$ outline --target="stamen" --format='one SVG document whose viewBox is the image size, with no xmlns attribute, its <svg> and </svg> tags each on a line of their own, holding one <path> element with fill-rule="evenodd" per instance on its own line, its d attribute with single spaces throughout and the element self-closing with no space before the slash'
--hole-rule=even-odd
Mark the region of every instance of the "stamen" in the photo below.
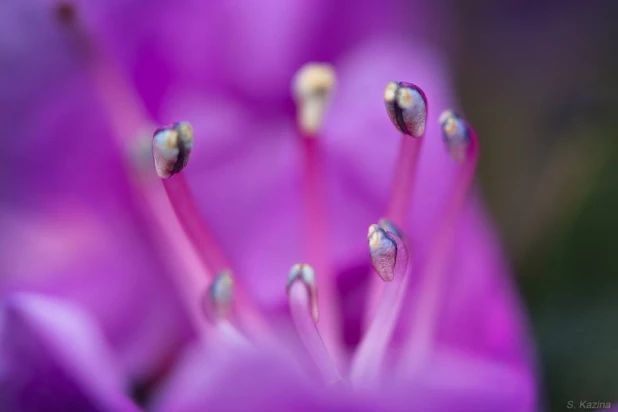
<svg viewBox="0 0 618 412">
<path fill-rule="evenodd" d="M 369 250 L 371 258 L 372 266 L 385 283 L 393 280 L 395 264 L 397 257 L 397 247 L 395 242 L 388 235 L 385 230 L 373 223 L 369 228 L 368 235 Z"/>
<path fill-rule="evenodd" d="M 339 334 L 340 320 L 337 311 L 334 272 L 329 254 L 330 248 L 326 234 L 328 230 L 326 213 L 323 169 L 321 165 L 320 139 L 315 138 L 319 133 L 331 91 L 335 83 L 335 72 L 329 64 L 308 63 L 297 72 L 292 83 L 292 89 L 297 108 L 298 126 L 300 134 L 299 142 L 302 146 L 304 160 L 303 183 L 304 233 L 306 255 L 305 259 L 312 262 L 317 273 L 316 283 L 321 295 L 321 307 L 329 316 L 321 320 L 318 326 L 328 348 L 336 359 L 340 359 Z"/>
<path fill-rule="evenodd" d="M 350 376 L 352 383 L 357 386 L 362 386 L 373 383 L 377 377 L 397 320 L 404 298 L 408 280 L 408 251 L 403 241 L 391 232 L 388 236 L 389 241 L 394 249 L 396 257 L 390 270 L 393 275 L 390 282 L 385 284 L 384 291 L 380 299 L 376 313 L 353 358 Z M 370 243 L 369 247 L 373 257 L 372 242 L 371 237 L 377 237 L 376 233 L 386 233 L 376 225 L 371 225 L 370 230 Z M 384 251 L 389 256 L 386 260 L 391 261 L 391 250 Z"/>
<path fill-rule="evenodd" d="M 450 110 L 442 112 L 439 121 L 443 130 L 443 138 L 446 144 L 448 150 L 451 155 L 456 161 L 461 162 L 465 159 L 470 140 L 468 133 L 468 129 L 464 122 L 457 114 Z"/>
<path fill-rule="evenodd" d="M 406 224 L 406 220 L 410 213 L 410 209 L 416 176 L 418 158 L 423 140 L 428 110 L 428 105 L 424 92 L 417 86 L 411 83 L 403 82 L 389 82 L 385 88 L 384 99 L 387 113 L 395 128 L 403 134 L 400 140 L 400 148 L 391 191 L 391 195 L 386 214 L 386 219 L 395 227 L 403 228 Z M 365 319 L 366 325 L 374 315 L 378 300 L 384 286 L 377 278 L 372 277 L 369 292 L 369 301 Z"/>
<path fill-rule="evenodd" d="M 220 272 L 230 267 L 206 225 L 202 219 L 185 177 L 180 171 L 187 165 L 193 144 L 193 135 L 191 126 L 185 122 L 178 122 L 171 126 L 157 129 L 153 136 L 152 150 L 157 173 L 162 179 L 163 184 L 171 205 L 184 231 L 194 245 L 202 261 L 210 275 Z"/>
<path fill-rule="evenodd" d="M 308 137 L 313 137 L 319 130 L 322 124 L 327 105 L 328 105 L 331 92 L 335 84 L 335 74 L 333 68 L 329 64 L 312 63 L 308 63 L 301 68 L 296 74 L 292 83 L 293 94 L 297 107 L 297 118 L 299 129 Z"/>
<path fill-rule="evenodd" d="M 228 318 L 232 310 L 233 290 L 233 281 L 229 271 L 225 270 L 215 277 L 209 286 L 205 298 L 204 303 L 206 316 L 214 320 Z"/>
<path fill-rule="evenodd" d="M 290 311 L 299 335 L 311 357 L 322 374 L 327 383 L 333 383 L 340 382 L 342 378 L 325 345 L 315 323 L 318 319 L 317 298 L 315 284 L 315 276 L 312 268 L 305 264 L 298 264 L 293 266 L 289 274 L 287 284 L 287 289 Z"/>
<path fill-rule="evenodd" d="M 118 66 L 104 50 L 92 34 L 79 18 L 79 11 L 72 2 L 60 1 L 53 6 L 54 18 L 61 24 L 76 55 L 82 58 L 100 102 L 108 117 L 113 138 L 119 152 L 123 157 L 137 146 L 147 130 L 152 130 L 152 123 L 140 98 Z M 128 164 L 125 172 L 133 187 L 135 213 L 136 219 L 145 219 L 143 226 L 152 232 L 150 237 L 158 248 L 167 272 L 173 275 L 171 280 L 181 295 L 181 299 L 188 313 L 196 334 L 204 334 L 208 328 L 200 303 L 201 292 L 208 286 L 208 275 L 195 252 L 190 241 L 186 237 L 167 200 L 167 196 L 157 180 L 153 179 L 154 173 L 137 173 L 135 168 Z"/>
<path fill-rule="evenodd" d="M 171 126 L 162 128 L 155 132 L 152 143 L 153 152 L 156 170 L 159 177 L 166 179 L 179 172 L 187 165 L 191 152 L 193 144 L 193 130 L 189 123 L 185 122 L 177 122 Z"/>
<path fill-rule="evenodd" d="M 289 290 L 296 280 L 300 280 L 308 290 L 308 295 L 310 299 L 310 310 L 312 319 L 316 323 L 318 322 L 319 318 L 316 283 L 314 270 L 310 265 L 304 264 L 295 264 L 289 272 L 286 287 L 289 294 Z"/>
<path fill-rule="evenodd" d="M 427 115 L 427 108 L 426 99 L 423 91 L 417 86 L 411 83 L 403 82 L 389 82 L 385 89 L 384 96 L 385 106 L 388 114 L 394 126 L 402 133 L 417 138 L 421 138 L 424 134 Z"/>
<path fill-rule="evenodd" d="M 251 345 L 247 339 L 232 323 L 230 319 L 233 307 L 233 280 L 230 272 L 226 270 L 218 274 L 210 284 L 204 296 L 203 302 L 205 314 L 215 328 L 214 335 L 226 344 L 232 344 Z"/>
<path fill-rule="evenodd" d="M 184 232 L 191 241 L 208 273 L 208 280 L 212 274 L 225 272 L 231 276 L 229 263 L 208 227 L 202 218 L 184 175 L 181 171 L 187 166 L 193 143 L 193 131 L 188 122 L 178 122 L 170 126 L 157 129 L 153 137 L 153 153 L 157 174 L 162 178 L 162 182 L 174 212 Z M 260 313 L 254 306 L 241 286 L 236 284 L 236 305 L 243 310 L 238 313 L 243 320 L 243 326 L 251 330 L 254 334 L 264 330 L 265 324 Z"/>
<path fill-rule="evenodd" d="M 456 153 L 464 153 L 460 170 L 453 184 L 443 217 L 430 249 L 426 264 L 421 273 L 420 284 L 416 294 L 412 301 L 417 303 L 412 313 L 411 331 L 408 336 L 408 341 L 404 346 L 405 350 L 402 354 L 404 361 L 399 364 L 408 372 L 416 369 L 432 348 L 441 304 L 443 286 L 445 281 L 447 266 L 450 260 L 457 223 L 465 204 L 470 187 L 473 181 L 478 157 L 478 143 L 476 135 L 463 119 L 449 111 L 441 116 L 441 123 L 447 147 L 452 155 L 453 144 L 465 149 Z"/>
<path fill-rule="evenodd" d="M 405 219 L 408 214 L 415 177 L 419 151 L 423 139 L 427 114 L 427 102 L 423 91 L 412 83 L 398 82 L 390 82 L 387 86 L 384 94 L 386 110 L 394 126 L 405 135 L 401 137 L 401 143 L 390 200 L 386 217 L 395 225 L 399 227 L 405 227 Z"/>
</svg>

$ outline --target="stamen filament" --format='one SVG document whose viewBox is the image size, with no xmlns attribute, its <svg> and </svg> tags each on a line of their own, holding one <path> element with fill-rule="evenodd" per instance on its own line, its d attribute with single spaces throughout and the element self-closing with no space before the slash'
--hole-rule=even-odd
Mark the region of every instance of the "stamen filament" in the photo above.
<svg viewBox="0 0 618 412">
<path fill-rule="evenodd" d="M 161 179 L 166 193 L 173 210 L 185 233 L 192 243 L 206 269 L 206 278 L 210 282 L 214 273 L 227 273 L 231 277 L 230 265 L 223 252 L 215 240 L 209 228 L 201 217 L 198 208 L 190 190 L 184 174 L 180 170 L 167 178 Z M 247 293 L 238 282 L 235 282 L 235 295 L 234 304 L 238 318 L 246 330 L 253 335 L 259 335 L 266 331 L 266 323 L 261 314 L 249 298 Z M 182 151 L 178 151 L 179 158 L 169 158 L 171 163 L 186 165 L 187 159 L 180 158 Z M 157 130 L 154 140 L 159 139 L 158 134 L 168 132 L 166 128 Z M 161 145 L 153 144 L 153 152 L 161 151 Z M 174 139 L 181 149 L 180 139 Z M 175 123 L 175 128 L 182 123 Z M 159 171 L 167 169 L 159 167 Z M 168 131 L 172 134 L 175 130 Z"/>
<path fill-rule="evenodd" d="M 208 324 L 203 315 L 200 297 L 201 292 L 207 288 L 208 282 L 214 273 L 209 273 L 201 263 L 192 242 L 188 239 L 168 200 L 166 192 L 154 177 L 155 173 L 143 173 L 128 165 L 125 169 L 128 179 L 133 186 L 135 218 L 146 220 L 142 226 L 152 232 L 150 237 L 158 249 L 173 283 L 180 293 L 183 302 L 195 331 L 199 335 L 207 332 Z M 141 142 L 148 142 L 154 123 L 149 117 L 143 103 L 117 65 L 82 24 L 73 5 L 59 2 L 55 7 L 58 19 L 68 32 L 69 40 L 75 45 L 75 50 L 83 59 L 98 98 L 107 115 L 118 151 L 124 157 Z"/>
<path fill-rule="evenodd" d="M 418 165 L 419 156 L 425 133 L 425 126 L 428 110 L 426 98 L 423 91 L 417 86 L 410 83 L 400 82 L 389 82 L 386 87 L 384 97 L 387 112 L 395 127 L 402 132 L 397 162 L 394 173 L 390 199 L 385 217 L 396 227 L 405 228 L 407 216 L 409 216 Z M 366 312 L 365 322 L 367 325 L 374 315 L 380 295 L 383 293 L 384 284 L 372 275 L 370 281 L 368 310 Z M 406 97 L 407 106 L 403 104 L 402 97 Z"/>
<path fill-rule="evenodd" d="M 320 291 L 320 306 L 329 316 L 322 318 L 318 324 L 327 346 L 338 360 L 340 351 L 339 342 L 341 338 L 338 333 L 340 324 L 339 313 L 336 303 L 335 277 L 329 253 L 327 219 L 323 170 L 320 160 L 320 140 L 318 136 L 330 94 L 335 82 L 335 75 L 331 66 L 324 64 L 308 63 L 299 70 L 292 83 L 292 89 L 297 107 L 298 117 L 299 142 L 302 146 L 304 162 L 303 181 L 304 233 L 306 256 L 305 260 L 315 266 L 317 287 Z"/>
<path fill-rule="evenodd" d="M 390 200 L 388 206 L 386 217 L 389 220 L 396 226 L 401 228 L 405 227 L 406 218 L 409 213 L 416 176 L 415 172 L 417 168 L 418 160 L 423 138 L 413 139 L 406 135 L 401 136 L 400 148 L 394 175 Z"/>
<path fill-rule="evenodd" d="M 288 288 L 289 305 L 291 314 L 299 335 L 311 357 L 322 374 L 326 382 L 333 383 L 340 381 L 342 378 L 325 345 L 311 314 L 311 299 L 307 286 L 300 280 L 295 280 Z"/>
<path fill-rule="evenodd" d="M 351 382 L 356 386 L 362 386 L 373 383 L 377 377 L 396 324 L 407 286 L 409 269 L 409 257 L 406 245 L 400 238 L 389 232 L 389 237 L 396 243 L 397 253 L 393 280 L 385 283 L 384 290 L 381 296 L 375 316 L 357 349 L 353 359 L 350 375 Z"/>
<path fill-rule="evenodd" d="M 183 173 L 179 173 L 167 179 L 162 179 L 163 186 L 176 216 L 187 236 L 193 244 L 208 273 L 208 281 L 211 281 L 212 275 L 222 271 L 230 267 L 213 236 L 201 217 L 189 188 L 185 177 Z"/>
<path fill-rule="evenodd" d="M 455 231 L 473 181 L 478 157 L 478 143 L 476 135 L 463 119 L 456 119 L 461 122 L 466 133 L 468 141 L 464 151 L 455 151 L 449 150 L 456 161 L 463 161 L 460 172 L 454 182 L 444 215 L 432 244 L 425 266 L 421 273 L 419 289 L 412 301 L 417 303 L 413 311 L 411 327 L 407 342 L 404 346 L 403 361 L 399 364 L 409 372 L 415 370 L 423 359 L 426 359 L 430 350 L 433 346 L 440 308 L 442 303 L 444 284 L 447 275 L 446 271 L 452 251 Z M 464 159 L 459 159 L 458 153 L 463 153 Z"/>
<path fill-rule="evenodd" d="M 326 224 L 327 220 L 324 202 L 324 193 L 322 169 L 319 160 L 319 138 L 301 138 L 305 156 L 304 185 L 305 224 L 307 259 L 315 268 L 317 287 L 320 291 L 320 305 L 325 312 L 329 313 L 329 317 L 324 317 L 319 321 L 318 326 L 325 338 L 329 347 L 336 345 L 339 338 L 337 334 L 339 320 L 337 316 L 338 312 L 335 304 L 336 300 L 335 292 L 334 275 L 330 263 L 328 241 L 328 230 Z"/>
<path fill-rule="evenodd" d="M 149 238 L 154 240 L 156 246 L 159 250 L 169 273 L 173 274 L 172 281 L 179 291 L 184 305 L 197 334 L 203 334 L 208 328 L 200 307 L 199 293 L 207 287 L 208 277 L 190 243 L 185 236 L 166 199 L 166 194 L 153 177 L 154 173 L 148 175 L 135 173 L 135 168 L 125 167 L 128 180 L 134 185 L 134 197 L 135 218 L 147 220 L 143 226 L 153 232 Z M 83 26 L 73 11 L 70 19 L 61 21 L 65 26 L 77 52 L 84 60 L 96 93 L 107 116 L 118 151 L 125 157 L 131 148 L 142 139 L 147 139 L 146 131 L 154 128 L 141 101 L 119 69 L 105 53 Z M 68 7 L 62 3 L 56 7 Z"/>
</svg>

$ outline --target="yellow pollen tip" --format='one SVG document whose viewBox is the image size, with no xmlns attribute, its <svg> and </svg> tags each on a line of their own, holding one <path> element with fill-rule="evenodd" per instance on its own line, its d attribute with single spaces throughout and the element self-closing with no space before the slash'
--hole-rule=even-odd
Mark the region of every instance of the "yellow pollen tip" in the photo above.
<svg viewBox="0 0 618 412">
<path fill-rule="evenodd" d="M 373 224 L 369 226 L 368 233 L 369 246 L 372 247 L 376 247 L 379 243 L 379 239 L 380 239 L 378 227 L 376 224 Z"/>
<path fill-rule="evenodd" d="M 321 127 L 323 121 L 323 117 L 329 100 L 330 94 L 336 83 L 336 77 L 334 69 L 331 65 L 318 63 L 308 63 L 299 69 L 292 81 L 292 93 L 297 105 L 297 117 L 299 128 L 309 136 L 313 136 Z"/>
<path fill-rule="evenodd" d="M 408 108 L 411 106 L 412 102 L 412 96 L 410 91 L 406 88 L 400 88 L 398 94 L 397 99 L 399 107 L 403 109 L 404 108 Z"/>
<path fill-rule="evenodd" d="M 177 148 L 178 144 L 178 133 L 177 131 L 172 129 L 173 130 L 170 130 L 166 131 L 166 139 L 165 141 L 166 145 L 169 149 L 173 149 Z"/>
<path fill-rule="evenodd" d="M 385 88 L 384 93 L 384 98 L 385 102 L 392 102 L 395 100 L 398 87 L 399 87 L 397 83 L 390 81 Z"/>
</svg>

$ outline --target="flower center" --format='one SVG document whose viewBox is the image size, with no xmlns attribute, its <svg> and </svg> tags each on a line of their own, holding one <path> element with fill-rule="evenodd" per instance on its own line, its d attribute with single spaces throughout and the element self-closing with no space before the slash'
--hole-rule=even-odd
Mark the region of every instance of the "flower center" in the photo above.
<svg viewBox="0 0 618 412">
<path fill-rule="evenodd" d="M 291 83 L 297 107 L 298 141 L 303 153 L 303 197 L 305 229 L 305 261 L 312 263 L 292 266 L 287 282 L 288 302 L 292 321 L 309 354 L 326 382 L 333 383 L 348 378 L 355 387 L 364 388 L 383 376 L 387 350 L 405 300 L 410 302 L 412 318 L 398 366 L 402 373 L 413 373 L 434 347 L 436 326 L 446 274 L 446 265 L 451 254 L 456 226 L 473 180 L 478 154 L 478 146 L 475 134 L 463 119 L 450 110 L 439 118 L 447 149 L 460 168 L 451 190 L 441 222 L 432 240 L 428 257 L 418 274 L 410 274 L 413 249 L 404 230 L 411 203 L 419 155 L 425 133 L 428 106 L 426 96 L 419 87 L 406 82 L 389 82 L 384 93 L 386 111 L 394 126 L 402 135 L 389 205 L 384 219 L 369 228 L 368 243 L 372 267 L 379 276 L 373 276 L 366 321 L 367 328 L 346 369 L 345 352 L 341 343 L 342 328 L 334 286 L 335 276 L 328 243 L 324 182 L 319 134 L 335 79 L 334 69 L 330 65 L 310 63 L 299 70 Z M 155 130 L 151 145 L 154 167 L 149 171 L 127 166 L 127 178 L 134 184 L 137 208 L 152 224 L 148 225 L 190 315 L 197 336 L 215 336 L 228 344 L 258 345 L 276 335 L 241 283 L 197 207 L 183 172 L 189 161 L 194 142 L 193 129 L 187 122 L 178 122 Z M 112 125 L 116 144 L 123 154 L 145 141 L 143 129 L 155 129 L 138 96 L 120 70 L 79 23 L 74 11 L 62 3 L 56 9 L 58 18 L 68 29 L 83 56 L 97 93 Z M 419 277 L 419 285 L 413 296 L 406 299 L 409 276 Z"/>
</svg>

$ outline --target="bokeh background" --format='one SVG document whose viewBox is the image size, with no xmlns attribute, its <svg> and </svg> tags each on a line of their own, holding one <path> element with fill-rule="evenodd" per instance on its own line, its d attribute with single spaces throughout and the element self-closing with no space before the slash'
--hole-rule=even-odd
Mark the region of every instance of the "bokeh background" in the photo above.
<svg viewBox="0 0 618 412">
<path fill-rule="evenodd" d="M 527 305 L 539 354 L 540 372 L 549 410 L 565 410 L 568 400 L 595 400 L 616 403 L 618 398 L 618 160 L 618 26 L 615 22 L 618 11 L 618 1 L 568 1 L 552 2 L 476 0 L 452 3 L 457 36 L 439 40 L 449 50 L 464 111 L 483 139 L 480 179 L 485 199 L 511 258 L 517 280 Z"/>
</svg>

